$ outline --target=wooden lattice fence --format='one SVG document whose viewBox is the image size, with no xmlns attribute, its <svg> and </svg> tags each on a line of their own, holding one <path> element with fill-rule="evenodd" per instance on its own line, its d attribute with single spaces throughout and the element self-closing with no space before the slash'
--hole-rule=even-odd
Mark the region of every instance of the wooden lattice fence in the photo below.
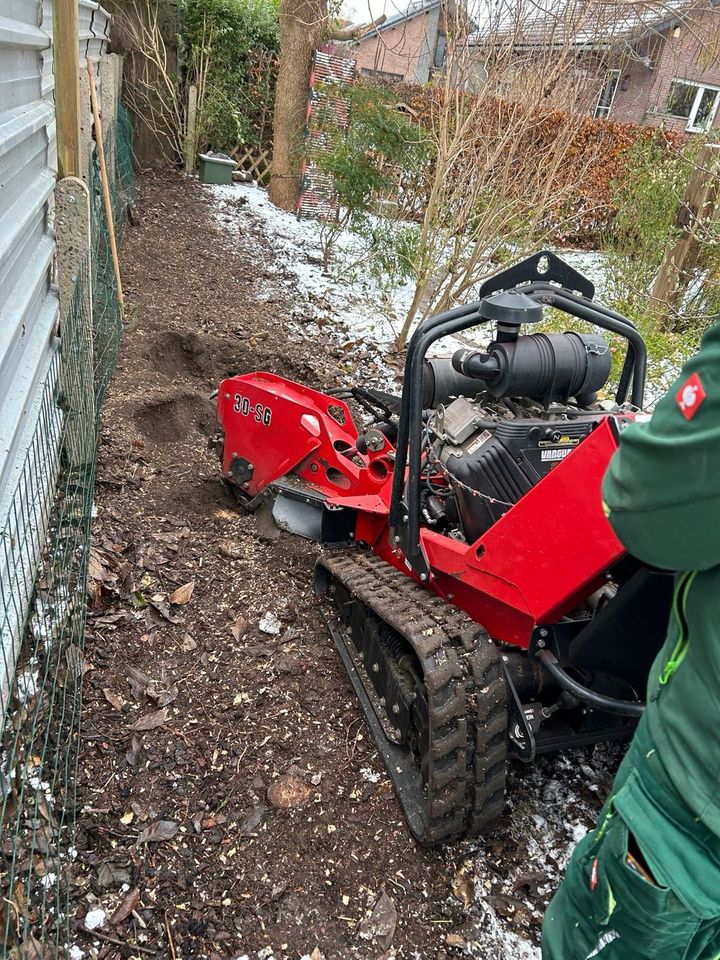
<svg viewBox="0 0 720 960">
<path fill-rule="evenodd" d="M 256 148 L 249 148 L 238 146 L 229 154 L 237 163 L 238 169 L 242 170 L 264 185 L 269 184 L 272 161 L 269 150 L 260 150 Z"/>
</svg>

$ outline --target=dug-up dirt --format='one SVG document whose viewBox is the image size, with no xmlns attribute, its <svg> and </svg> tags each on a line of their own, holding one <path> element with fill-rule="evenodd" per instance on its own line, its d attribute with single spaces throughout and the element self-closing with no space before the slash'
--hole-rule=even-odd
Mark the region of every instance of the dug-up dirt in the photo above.
<svg viewBox="0 0 720 960">
<path fill-rule="evenodd" d="M 217 457 L 207 442 L 217 432 L 212 392 L 225 375 L 265 368 L 320 388 L 336 381 L 338 358 L 346 356 L 325 326 L 308 339 L 289 339 L 282 322 L 291 304 L 256 296 L 263 268 L 273 250 L 257 231 L 239 231 L 233 243 L 212 217 L 209 197 L 194 181 L 170 174 L 141 179 L 141 223 L 128 231 L 121 255 L 129 308 L 120 362 L 103 412 L 92 555 L 77 840 L 75 942 L 85 956 L 275 960 L 402 957 L 536 957 L 541 915 L 557 876 L 559 852 L 527 839 L 532 817 L 551 764 L 514 774 L 516 802 L 497 834 L 486 842 L 429 852 L 414 847 L 323 623 L 311 587 L 316 545 L 277 532 L 241 511 L 221 479 Z M 588 827 L 599 789 L 590 774 L 575 773 L 571 788 L 551 782 L 564 811 L 577 807 L 576 821 Z"/>
</svg>

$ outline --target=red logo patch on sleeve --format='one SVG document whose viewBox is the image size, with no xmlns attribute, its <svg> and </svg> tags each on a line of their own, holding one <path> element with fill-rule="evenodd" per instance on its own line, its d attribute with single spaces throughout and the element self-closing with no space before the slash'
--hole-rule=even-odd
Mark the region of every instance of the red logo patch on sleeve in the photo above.
<svg viewBox="0 0 720 960">
<path fill-rule="evenodd" d="M 699 409 L 706 397 L 706 393 L 699 375 L 695 373 L 682 385 L 676 395 L 676 402 L 682 414 L 686 420 L 692 419 Z"/>
</svg>

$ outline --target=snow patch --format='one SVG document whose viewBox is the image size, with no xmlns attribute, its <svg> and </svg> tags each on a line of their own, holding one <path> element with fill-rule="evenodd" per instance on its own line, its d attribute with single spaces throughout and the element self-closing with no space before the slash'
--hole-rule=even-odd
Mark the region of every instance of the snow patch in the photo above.
<svg viewBox="0 0 720 960">
<path fill-rule="evenodd" d="M 90 931 L 103 928 L 107 920 L 107 914 L 105 910 L 101 908 L 96 908 L 87 913 L 84 921 L 86 929 Z"/>
</svg>

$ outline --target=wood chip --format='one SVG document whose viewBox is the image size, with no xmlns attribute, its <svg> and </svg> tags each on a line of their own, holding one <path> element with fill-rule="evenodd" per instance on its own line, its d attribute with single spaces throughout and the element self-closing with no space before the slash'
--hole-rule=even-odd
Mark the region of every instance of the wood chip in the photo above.
<svg viewBox="0 0 720 960">
<path fill-rule="evenodd" d="M 267 794 L 268 800 L 273 806 L 279 809 L 286 809 L 303 807 L 311 800 L 313 793 L 312 789 L 302 780 L 294 775 L 289 774 L 284 776 L 268 787 Z"/>
</svg>

